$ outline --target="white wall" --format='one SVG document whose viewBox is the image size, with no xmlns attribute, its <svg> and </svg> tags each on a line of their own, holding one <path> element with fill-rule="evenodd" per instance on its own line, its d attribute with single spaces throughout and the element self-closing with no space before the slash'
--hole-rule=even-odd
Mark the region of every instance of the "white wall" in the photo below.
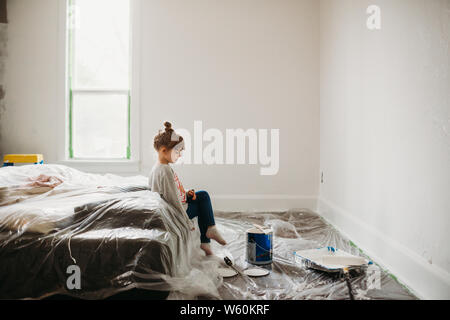
<svg viewBox="0 0 450 320">
<path fill-rule="evenodd" d="M 57 105 L 57 87 L 58 11 L 57 0 L 24 1 L 10 0 L 8 4 L 8 54 L 5 79 L 6 96 L 5 101 L 5 109 L 1 117 L 0 127 L 1 139 L 0 144 L 1 148 L 0 153 L 44 153 L 46 159 L 56 161 L 56 137 L 59 133 L 55 131 L 55 117 Z"/>
<path fill-rule="evenodd" d="M 322 0 L 321 8 L 321 170 L 324 174 L 324 181 L 320 189 L 319 211 L 373 257 L 380 261 L 421 296 L 427 298 L 450 298 L 450 232 L 450 135 L 450 51 L 450 0 L 338 0 Z M 372 4 L 380 5 L 382 13 L 382 28 L 378 31 L 369 31 L 366 27 L 366 8 Z"/>
<path fill-rule="evenodd" d="M 277 176 L 259 176 L 259 166 L 215 166 L 193 165 L 178 168 L 185 183 L 197 189 L 206 189 L 221 200 L 216 199 L 216 205 L 225 206 L 272 209 L 281 207 L 304 206 L 314 207 L 313 199 L 318 194 L 319 124 L 319 37 L 318 1 L 312 0 L 245 0 L 196 0 L 192 1 L 176 0 L 149 0 L 142 3 L 142 84 L 146 87 L 142 91 L 142 150 L 147 151 L 157 130 L 162 127 L 163 120 L 171 120 L 175 127 L 183 127 L 193 132 L 194 120 L 202 120 L 204 128 L 217 128 L 225 133 L 225 129 L 243 128 L 280 129 L 280 170 Z M 153 164 L 153 158 L 151 152 L 144 152 L 143 157 L 143 171 L 148 172 Z"/>
<path fill-rule="evenodd" d="M 166 119 L 170 120 L 176 128 L 182 127 L 193 131 L 194 120 L 203 120 L 204 130 L 209 128 L 228 129 L 243 128 L 280 129 L 280 170 L 277 176 L 259 176 L 259 166 L 217 166 L 193 165 L 176 168 L 186 186 L 210 191 L 217 209 L 285 209 L 295 207 L 315 208 L 315 201 L 318 193 L 319 150 L 319 2 L 315 0 L 227 0 L 143 0 L 141 7 L 141 70 L 140 120 L 141 174 L 148 174 L 154 162 L 152 144 L 153 137 Z M 43 153 L 47 162 L 58 162 L 58 138 L 61 134 L 55 124 L 58 109 L 65 107 L 58 102 L 59 79 L 58 70 L 58 0 L 10 0 L 8 4 L 9 18 L 9 58 L 7 72 L 7 105 L 0 124 L 2 153 Z"/>
</svg>

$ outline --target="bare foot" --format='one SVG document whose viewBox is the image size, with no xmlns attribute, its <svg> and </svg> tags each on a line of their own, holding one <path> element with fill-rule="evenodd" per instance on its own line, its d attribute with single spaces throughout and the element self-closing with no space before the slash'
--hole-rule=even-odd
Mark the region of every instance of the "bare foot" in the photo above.
<svg viewBox="0 0 450 320">
<path fill-rule="evenodd" d="M 200 248 L 204 251 L 207 256 L 212 255 L 213 255 L 213 253 L 210 247 L 210 244 L 208 243 L 201 243 Z"/>
<path fill-rule="evenodd" d="M 222 245 L 226 245 L 227 243 L 223 238 L 217 229 L 216 226 L 210 226 L 207 231 L 206 233 L 206 237 L 210 239 L 213 239 Z"/>
</svg>

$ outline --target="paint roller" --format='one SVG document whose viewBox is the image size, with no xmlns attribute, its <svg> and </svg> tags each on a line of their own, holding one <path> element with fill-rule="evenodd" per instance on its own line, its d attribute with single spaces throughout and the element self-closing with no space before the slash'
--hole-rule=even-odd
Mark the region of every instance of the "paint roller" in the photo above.
<svg viewBox="0 0 450 320">
<path fill-rule="evenodd" d="M 347 256 L 326 255 L 321 257 L 318 261 L 325 265 L 332 265 L 342 267 L 350 267 L 361 266 L 366 264 L 366 260 L 364 258 L 355 256 Z"/>
<path fill-rule="evenodd" d="M 342 267 L 342 271 L 347 285 L 350 300 L 354 300 L 354 297 L 350 280 L 349 267 L 358 267 L 366 264 L 366 260 L 364 258 L 355 256 L 343 256 L 327 255 L 320 258 L 321 262 L 326 265 L 333 265 L 337 266 Z"/>
<path fill-rule="evenodd" d="M 345 279 L 347 286 L 350 298 L 350 300 L 354 300 L 354 297 L 350 280 L 349 270 L 348 267 L 344 267 L 346 268 L 343 268 L 343 272 L 345 277 Z"/>
</svg>

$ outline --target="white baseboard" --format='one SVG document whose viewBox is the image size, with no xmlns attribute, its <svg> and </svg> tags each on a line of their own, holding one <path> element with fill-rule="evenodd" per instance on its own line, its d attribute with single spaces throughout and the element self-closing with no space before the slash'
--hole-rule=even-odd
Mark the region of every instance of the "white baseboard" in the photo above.
<svg viewBox="0 0 450 320">
<path fill-rule="evenodd" d="M 313 196 L 288 195 L 266 194 L 253 194 L 235 195 L 231 194 L 227 195 L 217 195 L 211 194 L 211 198 L 214 209 L 222 211 L 286 211 L 293 208 L 316 210 L 317 204 L 317 197 Z"/>
<path fill-rule="evenodd" d="M 377 263 L 397 277 L 400 282 L 405 285 L 418 297 L 422 299 L 450 299 L 450 274 L 437 266 L 431 264 L 418 254 L 397 241 L 383 234 L 383 232 L 374 228 L 355 217 L 324 198 L 319 197 L 317 211 L 323 217 L 346 237 L 351 240 Z"/>
</svg>

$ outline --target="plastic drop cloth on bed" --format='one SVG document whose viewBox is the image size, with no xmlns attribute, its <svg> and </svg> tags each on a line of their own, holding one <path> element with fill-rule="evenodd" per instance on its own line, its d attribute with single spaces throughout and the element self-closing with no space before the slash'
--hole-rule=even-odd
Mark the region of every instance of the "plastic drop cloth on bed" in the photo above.
<svg viewBox="0 0 450 320">
<path fill-rule="evenodd" d="M 188 226 L 188 218 L 173 209 L 159 195 L 147 189 L 148 180 L 145 176 L 128 177 L 88 174 L 62 165 L 33 165 L 0 169 L 0 299 L 11 298 L 42 298 L 56 294 L 61 294 L 87 299 L 101 299 L 129 289 L 137 288 L 160 291 L 170 291 L 179 298 L 195 298 L 199 295 L 219 299 L 218 290 L 221 280 L 216 271 L 217 260 L 206 258 L 200 248 L 199 230 L 192 231 Z M 67 287 L 67 281 L 74 271 L 67 272 L 69 266 L 78 266 L 80 270 L 81 288 Z M 33 183 L 41 175 L 59 178 L 45 183 Z M 63 181 L 55 186 L 54 181 Z M 72 277 L 72 284 L 76 284 Z"/>
<path fill-rule="evenodd" d="M 198 226 L 194 232 L 187 229 L 185 221 L 156 194 L 146 190 L 148 179 L 143 176 L 125 178 L 113 175 L 101 175 L 87 174 L 64 166 L 44 165 L 0 169 L 0 298 L 41 298 L 55 294 L 64 294 L 87 299 L 103 298 L 134 288 L 153 290 L 170 291 L 169 299 L 182 299 L 208 298 L 217 299 L 349 299 L 346 281 L 325 273 L 309 269 L 295 262 L 293 251 L 331 246 L 355 255 L 363 255 L 360 251 L 315 213 L 305 210 L 294 210 L 282 213 L 231 213 L 215 211 L 216 224 L 228 243 L 225 248 L 212 241 L 215 257 L 205 257 L 200 247 Z M 229 256 L 240 270 L 252 267 L 246 261 L 246 230 L 252 227 L 252 223 L 273 227 L 273 263 L 266 267 L 271 271 L 268 276 L 257 278 L 242 276 L 222 279 L 217 272 L 217 267 L 224 267 L 222 257 Z M 416 299 L 391 276 L 374 264 L 364 273 L 354 275 L 351 283 L 355 299 Z M 81 290 L 69 290 L 66 286 L 66 267 L 77 264 L 81 270 Z M 38 185 L 23 187 L 30 183 L 29 179 L 42 174 L 59 177 L 63 183 L 53 188 Z"/>
</svg>

